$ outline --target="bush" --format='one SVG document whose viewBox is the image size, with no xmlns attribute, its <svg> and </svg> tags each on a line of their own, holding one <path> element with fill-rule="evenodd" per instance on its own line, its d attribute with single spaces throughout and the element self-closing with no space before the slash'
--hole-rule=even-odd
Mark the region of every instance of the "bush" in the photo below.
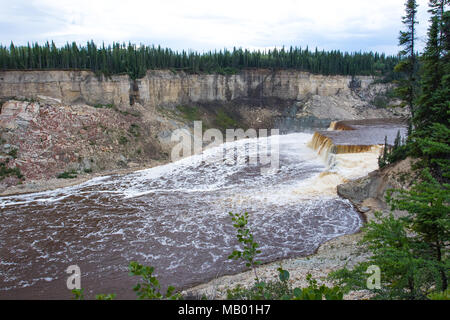
<svg viewBox="0 0 450 320">
<path fill-rule="evenodd" d="M 227 129 L 236 128 L 237 126 L 237 122 L 233 119 L 226 113 L 222 110 L 219 110 L 216 117 L 215 122 L 218 127 L 223 129 Z"/>
<path fill-rule="evenodd" d="M 133 124 L 135 123 L 131 124 L 128 130 L 128 131 L 131 135 L 135 137 L 139 137 L 140 135 L 140 128 L 138 124 Z"/>
<path fill-rule="evenodd" d="M 21 169 L 17 167 L 13 168 L 10 168 L 6 167 L 6 163 L 4 162 L 0 162 L 0 181 L 9 176 L 13 176 L 15 175 L 18 179 L 22 179 L 24 177 L 22 174 L 20 170 Z"/>
<path fill-rule="evenodd" d="M 72 170 L 70 171 L 66 171 L 62 173 L 57 176 L 58 179 L 70 179 L 77 178 L 77 174 L 76 170 Z"/>
<path fill-rule="evenodd" d="M 130 141 L 124 136 L 120 136 L 119 139 L 119 144 L 124 145 L 128 143 Z"/>
<path fill-rule="evenodd" d="M 10 156 L 14 158 L 15 159 L 17 158 L 17 154 L 18 150 L 17 149 L 13 149 L 7 154 Z"/>
<path fill-rule="evenodd" d="M 153 276 L 154 268 L 148 266 L 144 266 L 136 262 L 131 262 L 129 266 L 129 276 L 139 276 L 143 279 L 133 289 L 136 293 L 139 299 L 165 299 L 176 300 L 181 299 L 181 295 L 178 293 L 174 293 L 175 287 L 169 286 L 165 295 L 161 294 L 159 281 Z"/>
<path fill-rule="evenodd" d="M 115 109 L 115 108 L 114 104 L 96 104 L 95 103 L 94 108 L 102 108 L 111 109 Z"/>
<path fill-rule="evenodd" d="M 289 272 L 279 267 L 279 279 L 267 282 L 257 281 L 251 288 L 247 289 L 239 285 L 232 289 L 227 289 L 227 299 L 236 300 L 325 300 L 342 300 L 344 292 L 338 285 L 331 288 L 324 285 L 318 286 L 317 281 L 312 278 L 311 274 L 307 274 L 308 287 L 304 288 L 293 288 L 289 282 Z"/>
<path fill-rule="evenodd" d="M 177 106 L 177 110 L 182 113 L 181 114 L 183 118 L 189 121 L 194 121 L 201 120 L 201 118 L 198 107 L 182 106 Z"/>
</svg>

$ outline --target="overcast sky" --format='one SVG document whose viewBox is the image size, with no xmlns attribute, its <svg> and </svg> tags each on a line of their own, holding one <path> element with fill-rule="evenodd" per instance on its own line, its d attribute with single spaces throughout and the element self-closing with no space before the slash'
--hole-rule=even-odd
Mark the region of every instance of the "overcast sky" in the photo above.
<svg viewBox="0 0 450 320">
<path fill-rule="evenodd" d="M 401 18 L 404 14 L 404 0 L 223 0 L 219 1 L 213 0 L 75 0 L 0 0 L 0 43 L 8 46 L 12 40 L 15 44 L 24 44 L 37 41 L 41 43 L 53 39 L 58 46 L 73 41 L 84 43 L 89 40 L 108 43 L 115 41 L 160 45 L 178 50 L 184 49 L 205 50 L 238 47 L 253 49 L 296 46 L 324 49 L 339 49 L 343 51 L 374 51 L 396 54 L 399 50 L 397 46 L 399 31 L 402 27 Z M 419 0 L 419 35 L 422 48 L 425 41 L 428 21 L 427 0 Z"/>
</svg>

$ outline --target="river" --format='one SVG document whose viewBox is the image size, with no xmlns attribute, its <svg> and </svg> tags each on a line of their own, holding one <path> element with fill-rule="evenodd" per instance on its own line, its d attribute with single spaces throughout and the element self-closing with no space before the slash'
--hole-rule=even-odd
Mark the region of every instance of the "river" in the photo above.
<svg viewBox="0 0 450 320">
<path fill-rule="evenodd" d="M 228 256 L 238 245 L 228 212 L 250 212 L 249 224 L 262 251 L 259 260 L 266 262 L 313 253 L 321 243 L 336 237 L 357 232 L 362 225 L 362 219 L 349 202 L 338 197 L 335 192 L 336 174 L 328 172 L 324 160 L 307 145 L 313 135 L 304 133 L 294 133 L 277 137 L 279 142 L 279 169 L 269 174 L 261 174 L 261 164 L 240 163 L 232 164 L 226 161 L 204 161 L 197 155 L 164 165 L 126 175 L 114 175 L 97 178 L 76 186 L 39 193 L 4 197 L 0 198 L 0 299 L 66 299 L 72 296 L 66 285 L 68 275 L 65 271 L 69 265 L 78 265 L 81 270 L 81 285 L 85 290 L 86 299 L 100 293 L 116 293 L 118 298 L 131 299 L 136 297 L 131 289 L 138 279 L 128 276 L 128 263 L 134 260 L 153 267 L 164 289 L 170 284 L 181 290 L 221 275 L 236 273 L 245 269 L 244 264 L 228 260 Z M 249 139 L 232 142 L 227 146 L 241 146 L 253 141 Z M 204 157 L 213 157 L 219 147 L 206 150 Z M 364 166 L 359 175 L 367 173 L 371 168 Z"/>
</svg>

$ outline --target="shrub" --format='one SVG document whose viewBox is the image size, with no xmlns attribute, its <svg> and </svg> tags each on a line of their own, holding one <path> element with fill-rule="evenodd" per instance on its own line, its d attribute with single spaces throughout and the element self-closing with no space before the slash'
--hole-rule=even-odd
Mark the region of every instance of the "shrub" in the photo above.
<svg viewBox="0 0 450 320">
<path fill-rule="evenodd" d="M 71 171 L 66 171 L 62 173 L 61 173 L 56 177 L 59 179 L 70 179 L 77 178 L 77 174 L 76 170 L 69 170 Z"/>
<path fill-rule="evenodd" d="M 10 168 L 6 167 L 6 163 L 4 162 L 0 162 L 0 181 L 9 176 L 11 176 L 15 175 L 18 179 L 22 179 L 24 177 L 21 172 L 20 170 L 21 169 L 17 167 L 13 168 Z"/>
<path fill-rule="evenodd" d="M 228 258 L 235 260 L 241 260 L 245 262 L 246 266 L 252 268 L 254 272 L 255 276 L 255 280 L 259 282 L 258 277 L 256 270 L 256 266 L 260 264 L 260 261 L 255 260 L 257 254 L 261 253 L 261 251 L 257 249 L 259 246 L 254 240 L 253 234 L 251 233 L 249 228 L 247 228 L 248 220 L 248 213 L 246 212 L 243 214 L 233 214 L 231 211 L 229 214 L 232 218 L 234 228 L 237 230 L 237 237 L 238 241 L 242 244 L 242 250 L 234 250 Z"/>
<path fill-rule="evenodd" d="M 114 104 L 96 104 L 95 103 L 94 108 L 102 108 L 111 109 L 115 109 L 115 108 Z"/>
<path fill-rule="evenodd" d="M 176 300 L 181 299 L 181 295 L 178 293 L 174 293 L 175 287 L 169 286 L 165 295 L 161 294 L 160 290 L 160 286 L 159 282 L 154 275 L 153 277 L 154 267 L 148 266 L 144 266 L 136 262 L 132 261 L 129 266 L 129 276 L 141 276 L 142 281 L 137 284 L 133 289 L 136 293 L 139 299 L 165 299 Z"/>
<path fill-rule="evenodd" d="M 226 113 L 222 110 L 219 110 L 216 117 L 215 122 L 218 127 L 224 129 L 229 129 L 237 127 L 237 122 L 233 119 Z"/>
<path fill-rule="evenodd" d="M 120 136 L 119 139 L 119 144 L 124 145 L 128 143 L 130 141 L 124 136 Z"/>
<path fill-rule="evenodd" d="M 17 154 L 18 150 L 17 149 L 13 149 L 7 154 L 10 156 L 14 158 L 15 159 L 17 158 Z"/>
<path fill-rule="evenodd" d="M 138 124 L 133 124 L 135 123 L 131 124 L 128 130 L 129 133 L 135 137 L 139 137 L 140 135 L 140 128 Z"/>
<path fill-rule="evenodd" d="M 177 109 L 180 113 L 181 111 L 181 116 L 185 119 L 189 121 L 196 121 L 201 119 L 201 118 L 198 107 L 182 106 L 177 106 Z"/>
</svg>

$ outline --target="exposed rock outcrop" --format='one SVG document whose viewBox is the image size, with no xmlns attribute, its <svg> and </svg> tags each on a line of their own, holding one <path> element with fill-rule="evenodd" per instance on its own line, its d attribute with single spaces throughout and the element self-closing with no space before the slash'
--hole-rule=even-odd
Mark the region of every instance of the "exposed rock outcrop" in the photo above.
<svg viewBox="0 0 450 320">
<path fill-rule="evenodd" d="M 389 209 L 385 199 L 387 190 L 392 189 L 408 189 L 415 177 L 411 177 L 411 168 L 413 161 L 411 157 L 388 166 L 382 169 L 371 172 L 366 176 L 337 186 L 337 191 L 338 195 L 351 201 L 361 211 L 368 211 L 362 208 L 367 208 L 373 210 L 388 211 Z M 370 220 L 373 216 L 370 214 L 366 216 Z"/>
<path fill-rule="evenodd" d="M 353 80 L 351 76 L 324 76 L 290 70 L 273 71 L 269 70 L 245 70 L 235 75 L 203 74 L 190 74 L 160 70 L 148 71 L 144 78 L 133 81 L 126 75 L 114 75 L 107 78 L 102 76 L 99 78 L 89 71 L 8 71 L 0 72 L 0 99 L 17 98 L 35 99 L 46 96 L 66 104 L 113 104 L 117 106 L 128 106 L 137 102 L 146 107 L 171 107 L 184 104 L 220 102 L 224 103 L 244 99 L 254 103 L 262 103 L 269 98 L 275 98 L 296 103 L 298 116 L 312 116 L 323 119 L 346 119 L 384 117 L 399 115 L 403 112 L 399 110 L 376 109 L 371 103 L 376 96 L 383 94 L 393 85 L 374 83 L 374 77 L 358 76 L 358 86 L 351 85 Z"/>
</svg>

